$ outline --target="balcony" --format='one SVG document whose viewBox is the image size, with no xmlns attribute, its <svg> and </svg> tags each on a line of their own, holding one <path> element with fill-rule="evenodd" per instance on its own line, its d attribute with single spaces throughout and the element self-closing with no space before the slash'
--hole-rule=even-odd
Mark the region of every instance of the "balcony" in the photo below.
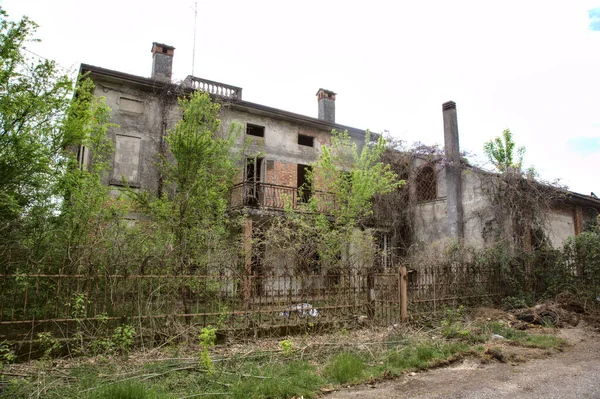
<svg viewBox="0 0 600 399">
<path fill-rule="evenodd" d="M 246 207 L 253 208 L 258 208 L 268 210 L 282 211 L 287 208 L 298 210 L 304 204 L 308 202 L 311 197 L 317 197 L 318 211 L 323 213 L 327 213 L 336 208 L 335 197 L 332 193 L 314 190 L 310 191 L 305 191 L 300 195 L 298 188 L 267 183 L 257 182 L 244 182 L 234 185 L 230 201 L 230 209 L 237 209 Z"/>
<path fill-rule="evenodd" d="M 184 80 L 192 89 L 203 91 L 215 96 L 221 97 L 230 100 L 242 100 L 242 88 L 218 82 L 196 77 L 190 75 Z"/>
</svg>

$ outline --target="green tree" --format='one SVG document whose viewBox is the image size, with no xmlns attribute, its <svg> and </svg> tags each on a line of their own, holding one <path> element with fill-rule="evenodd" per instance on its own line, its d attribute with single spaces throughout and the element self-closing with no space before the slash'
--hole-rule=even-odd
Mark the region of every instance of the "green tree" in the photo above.
<svg viewBox="0 0 600 399">
<path fill-rule="evenodd" d="M 166 138 L 169 154 L 163 158 L 161 167 L 167 189 L 161 198 L 151 198 L 146 195 L 137 195 L 148 208 L 159 224 L 163 240 L 173 247 L 172 265 L 177 273 L 183 273 L 198 268 L 206 268 L 211 261 L 219 260 L 215 254 L 227 246 L 225 242 L 235 221 L 226 214 L 231 188 L 240 171 L 237 153 L 232 149 L 240 130 L 238 125 L 233 124 L 227 134 L 222 134 L 219 116 L 220 105 L 212 102 L 209 94 L 197 91 L 188 98 L 179 99 L 179 105 L 183 112 L 183 117 L 169 133 Z"/>
<path fill-rule="evenodd" d="M 525 154 L 525 148 L 521 146 L 515 150 L 516 143 L 513 140 L 512 134 L 509 129 L 505 129 L 503 132 L 501 137 L 497 137 L 489 141 L 484 144 L 484 152 L 490 161 L 500 173 L 513 172 L 521 173 L 524 154 Z"/>
<path fill-rule="evenodd" d="M 347 132 L 333 131 L 331 145 L 322 147 L 322 152 L 318 160 L 312 164 L 313 170 L 308 177 L 312 187 L 320 191 L 314 193 L 307 204 L 301 204 L 297 210 L 289 207 L 285 217 L 273 224 L 266 235 L 266 241 L 280 252 L 286 253 L 286 258 L 293 259 L 298 272 L 305 273 L 315 270 L 318 263 L 321 268 L 338 272 L 368 267 L 372 264 L 376 252 L 372 233 L 363 227 L 363 223 L 373 212 L 373 196 L 386 194 L 404 184 L 389 167 L 380 160 L 386 148 L 386 140 L 381 136 L 373 142 L 368 131 L 361 149 L 350 137 Z"/>
<path fill-rule="evenodd" d="M 26 43 L 35 41 L 32 37 L 36 30 L 37 25 L 26 17 L 17 22 L 9 21 L 6 11 L 0 8 L 0 221 L 5 229 L 7 224 L 17 221 L 24 212 L 30 210 L 32 206 L 48 203 L 50 196 L 49 192 L 60 171 L 59 164 L 64 142 L 64 132 L 61 128 L 61 120 L 64 116 L 69 105 L 72 91 L 72 82 L 67 75 L 59 73 L 57 66 L 53 61 L 33 59 L 27 55 L 24 49 Z"/>
<path fill-rule="evenodd" d="M 26 17 L 16 22 L 10 21 L 6 12 L 0 8 L 0 238 L 1 264 L 8 266 L 8 271 L 17 267 L 24 272 L 32 269 L 53 271 L 85 266 L 96 267 L 104 253 L 97 248 L 105 245 L 106 234 L 97 234 L 110 219 L 114 223 L 116 215 L 106 187 L 101 184 L 101 174 L 107 169 L 113 143 L 105 136 L 109 127 L 110 111 L 102 99 L 94 96 L 94 85 L 88 78 L 80 77 L 76 90 L 68 75 L 60 72 L 55 62 L 30 56 L 26 49 L 27 43 L 33 42 L 37 25 Z M 94 154 L 91 169 L 79 168 L 74 149 L 79 145 L 84 145 Z"/>
</svg>

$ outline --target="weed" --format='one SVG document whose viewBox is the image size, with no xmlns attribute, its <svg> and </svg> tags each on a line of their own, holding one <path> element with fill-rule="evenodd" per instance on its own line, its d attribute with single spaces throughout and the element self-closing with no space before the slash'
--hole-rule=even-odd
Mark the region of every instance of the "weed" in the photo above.
<svg viewBox="0 0 600 399">
<path fill-rule="evenodd" d="M 471 349 L 467 344 L 458 342 L 444 343 L 423 342 L 413 346 L 404 347 L 399 350 L 390 351 L 385 361 L 386 366 L 392 371 L 396 371 L 400 372 L 408 369 L 419 370 L 425 369 L 435 363 L 447 360 L 459 354 L 467 352 Z"/>
<path fill-rule="evenodd" d="M 171 396 L 160 394 L 154 390 L 148 389 L 142 383 L 127 382 L 122 383 L 112 384 L 99 389 L 86 397 L 93 399 L 158 399 L 167 398 Z"/>
<path fill-rule="evenodd" d="M 465 328 L 461 320 L 463 316 L 464 312 L 464 306 L 461 305 L 456 309 L 447 308 L 445 312 L 445 316 L 441 323 L 442 327 L 441 334 L 446 338 L 466 338 L 469 334 L 469 330 Z"/>
<path fill-rule="evenodd" d="M 342 352 L 334 357 L 325 367 L 324 371 L 324 375 L 328 378 L 337 383 L 342 384 L 359 381 L 363 374 L 365 369 L 365 365 L 362 359 L 355 354 L 348 352 Z"/>
<path fill-rule="evenodd" d="M 112 338 L 112 341 L 114 345 L 125 357 L 127 359 L 129 354 L 130 348 L 136 333 L 135 329 L 130 325 L 124 325 L 115 328 Z"/>
<path fill-rule="evenodd" d="M 40 345 L 40 347 L 43 352 L 42 359 L 47 360 L 51 358 L 62 346 L 58 340 L 49 332 L 43 332 L 37 334 L 36 342 Z"/>
<path fill-rule="evenodd" d="M 257 369 L 253 370 L 254 375 L 260 375 L 268 378 L 247 378 L 241 381 L 232 388 L 232 398 L 286 398 L 299 397 L 310 398 L 315 397 L 320 387 L 324 382 L 323 378 L 318 375 L 313 367 L 305 362 L 292 362 L 281 365 L 274 366 L 264 369 Z"/>
<path fill-rule="evenodd" d="M 200 344 L 202 347 L 202 351 L 200 359 L 200 362 L 204 367 L 209 375 L 214 374 L 214 365 L 208 351 L 210 347 L 214 346 L 216 339 L 216 328 L 208 327 L 203 327 L 199 336 Z"/>
<path fill-rule="evenodd" d="M 0 367 L 5 364 L 9 364 L 13 362 L 16 358 L 16 356 L 12 350 L 10 350 L 8 346 L 3 343 L 1 344 L 0 345 Z"/>
<path fill-rule="evenodd" d="M 291 339 L 288 339 L 280 341 L 279 346 L 281 347 L 283 355 L 285 356 L 289 356 L 292 353 L 293 349 L 293 342 Z"/>
</svg>

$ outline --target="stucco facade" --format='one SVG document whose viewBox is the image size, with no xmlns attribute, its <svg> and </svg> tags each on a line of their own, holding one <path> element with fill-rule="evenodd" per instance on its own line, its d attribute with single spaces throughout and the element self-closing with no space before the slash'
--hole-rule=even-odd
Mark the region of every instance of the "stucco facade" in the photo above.
<svg viewBox="0 0 600 399">
<path fill-rule="evenodd" d="M 178 85 L 170 81 L 171 67 L 175 48 L 155 42 L 152 47 L 153 72 L 151 77 L 143 77 L 83 64 L 80 69 L 95 82 L 95 94 L 104 98 L 111 110 L 113 127 L 108 131 L 115 149 L 110 171 L 104 177 L 105 183 L 113 187 L 115 196 L 123 184 L 160 195 L 164 188 L 157 165 L 161 155 L 167 156 L 164 138 L 182 116 L 177 103 L 178 98 L 195 90 L 207 91 L 220 105 L 221 128 L 223 135 L 235 125 L 241 130 L 236 143 L 238 149 L 244 149 L 239 184 L 234 187 L 231 199 L 231 208 L 245 208 L 255 227 L 264 223 L 276 212 L 283 212 L 284 198 L 293 197 L 293 205 L 304 199 L 298 188 L 303 184 L 304 169 L 317 160 L 324 146 L 331 144 L 332 130 L 346 131 L 359 148 L 364 144 L 366 131 L 335 123 L 335 93 L 321 88 L 317 93 L 316 118 L 306 116 L 242 100 L 242 88 L 191 76 Z M 490 212 L 491 204 L 484 182 L 489 173 L 461 164 L 456 104 L 447 101 L 442 108 L 444 125 L 445 159 L 433 162 L 417 157 L 412 160 L 411 167 L 418 172 L 429 167 L 424 174 L 417 173 L 417 182 L 411 182 L 410 219 L 413 243 L 426 243 L 453 238 L 476 247 L 482 247 L 492 242 L 489 231 L 498 223 Z M 549 213 L 546 235 L 553 246 L 560 246 L 567 237 L 581 232 L 586 218 L 594 217 L 600 209 L 600 201 L 591 197 L 567 192 L 564 200 Z M 326 191 L 321 182 L 315 181 L 311 194 L 316 196 L 319 190 Z M 265 259 L 275 259 L 278 253 L 267 245 Z M 422 193 L 418 180 L 431 179 L 430 185 Z M 384 237 L 386 251 L 395 245 L 388 237 Z M 90 163 L 92 158 L 88 154 L 80 159 L 82 163 Z M 385 233 L 385 222 L 377 231 Z"/>
</svg>

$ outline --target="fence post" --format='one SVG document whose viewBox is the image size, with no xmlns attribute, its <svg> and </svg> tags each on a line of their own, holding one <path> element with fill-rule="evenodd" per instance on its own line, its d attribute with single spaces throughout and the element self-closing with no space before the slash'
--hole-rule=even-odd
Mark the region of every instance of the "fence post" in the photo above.
<svg viewBox="0 0 600 399">
<path fill-rule="evenodd" d="M 401 322 L 406 322 L 407 318 L 407 279 L 408 281 L 407 274 L 407 270 L 406 266 L 401 266 L 399 276 L 399 283 L 400 305 L 400 316 Z"/>
<path fill-rule="evenodd" d="M 242 241 L 244 258 L 243 281 L 243 295 L 244 303 L 247 309 L 250 307 L 251 297 L 251 286 L 252 264 L 252 219 L 249 217 L 245 217 L 242 227 Z"/>
</svg>

